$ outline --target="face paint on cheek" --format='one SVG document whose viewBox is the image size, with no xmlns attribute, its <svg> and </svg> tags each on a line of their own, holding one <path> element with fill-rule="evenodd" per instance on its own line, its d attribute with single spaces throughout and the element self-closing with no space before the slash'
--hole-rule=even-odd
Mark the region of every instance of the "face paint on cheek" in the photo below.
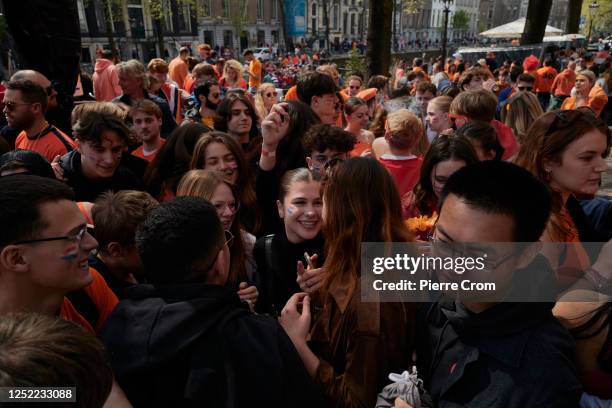
<svg viewBox="0 0 612 408">
<path fill-rule="evenodd" d="M 79 255 L 79 251 L 73 251 L 75 252 L 70 252 L 70 253 L 63 256 L 60 259 L 67 262 L 74 261 Z"/>
<path fill-rule="evenodd" d="M 287 212 L 289 216 L 290 214 L 290 216 L 296 213 L 297 212 L 297 208 L 295 206 L 291 205 L 287 208 Z"/>
</svg>

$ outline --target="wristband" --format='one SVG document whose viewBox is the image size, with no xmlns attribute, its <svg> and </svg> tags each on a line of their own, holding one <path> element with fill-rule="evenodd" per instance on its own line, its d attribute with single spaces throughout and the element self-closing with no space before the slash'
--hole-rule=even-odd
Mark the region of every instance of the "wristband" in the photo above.
<svg viewBox="0 0 612 408">
<path fill-rule="evenodd" d="M 261 156 L 266 157 L 275 158 L 276 156 L 276 151 L 269 151 L 266 149 L 262 147 L 261 152 Z"/>
</svg>

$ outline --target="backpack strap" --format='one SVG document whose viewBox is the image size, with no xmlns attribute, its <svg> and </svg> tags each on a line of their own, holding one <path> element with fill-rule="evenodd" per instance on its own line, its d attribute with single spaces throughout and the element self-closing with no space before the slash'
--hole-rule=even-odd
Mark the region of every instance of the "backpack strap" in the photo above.
<svg viewBox="0 0 612 408">
<path fill-rule="evenodd" d="M 271 307 L 270 313 L 274 316 L 280 316 L 280 311 L 275 303 L 275 289 L 276 269 L 273 262 L 272 255 L 272 242 L 275 234 L 270 234 L 265 237 L 264 244 L 265 255 L 266 269 L 268 271 L 266 284 Z"/>
</svg>

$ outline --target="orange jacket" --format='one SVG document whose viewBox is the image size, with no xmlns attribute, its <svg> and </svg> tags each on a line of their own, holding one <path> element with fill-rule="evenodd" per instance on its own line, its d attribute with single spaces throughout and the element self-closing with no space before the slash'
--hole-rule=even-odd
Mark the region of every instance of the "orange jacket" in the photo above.
<svg viewBox="0 0 612 408">
<path fill-rule="evenodd" d="M 608 100 L 608 97 L 605 91 L 599 86 L 595 84 L 589 93 L 588 98 L 588 105 L 593 111 L 598 118 L 606 105 Z M 576 109 L 576 97 L 572 96 L 567 98 L 566 98 L 561 106 L 561 110 L 571 110 Z"/>
</svg>

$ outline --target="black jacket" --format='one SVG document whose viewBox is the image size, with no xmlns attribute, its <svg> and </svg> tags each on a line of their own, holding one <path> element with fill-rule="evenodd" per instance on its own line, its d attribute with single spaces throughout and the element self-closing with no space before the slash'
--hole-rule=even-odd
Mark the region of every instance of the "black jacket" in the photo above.
<svg viewBox="0 0 612 408">
<path fill-rule="evenodd" d="M 76 201 L 83 201 L 94 202 L 99 195 L 106 191 L 134 190 L 143 191 L 143 186 L 141 180 L 130 170 L 121 163 L 111 178 L 102 180 L 91 180 L 84 177 L 81 168 L 81 156 L 79 152 L 74 150 L 61 157 L 60 164 L 64 172 L 64 176 L 67 180 L 67 184 L 74 190 Z"/>
<path fill-rule="evenodd" d="M 262 237 L 256 241 L 253 252 L 257 267 L 259 297 L 257 304 L 258 311 L 274 315 L 278 315 L 289 299 L 293 294 L 302 292 L 296 281 L 297 275 L 297 261 L 301 261 L 306 268 L 304 253 L 307 252 L 311 255 L 318 254 L 317 268 L 323 265 L 323 249 L 324 243 L 321 233 L 313 239 L 297 244 L 289 242 L 283 228 L 282 232 L 273 235 L 270 245 L 271 252 L 268 257 L 266 253 L 266 237 Z"/>
<path fill-rule="evenodd" d="M 200 284 L 169 286 L 137 285 L 127 290 L 127 298 L 120 302 L 101 330 L 100 337 L 110 352 L 115 375 L 120 385 L 135 408 L 144 407 L 308 407 L 320 406 L 318 394 L 290 340 L 276 320 L 270 317 L 252 314 L 233 291 L 221 286 Z"/>
<path fill-rule="evenodd" d="M 425 387 L 432 396 L 435 406 L 442 407 L 472 406 L 477 407 L 577 407 L 582 392 L 574 364 L 574 342 L 570 335 L 552 315 L 552 303 L 501 303 L 479 314 L 472 313 L 454 301 L 445 298 L 429 306 L 423 316 L 425 321 L 420 323 L 425 328 L 418 352 L 420 369 L 419 373 L 425 380 Z"/>
</svg>

